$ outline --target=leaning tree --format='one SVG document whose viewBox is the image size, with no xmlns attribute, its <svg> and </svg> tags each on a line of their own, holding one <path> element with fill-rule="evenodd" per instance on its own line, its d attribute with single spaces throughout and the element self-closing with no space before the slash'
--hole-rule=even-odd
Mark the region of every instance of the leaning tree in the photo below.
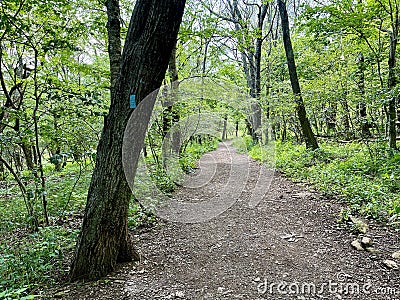
<svg viewBox="0 0 400 300">
<path fill-rule="evenodd" d="M 118 262 L 129 261 L 138 258 L 128 234 L 127 223 L 128 208 L 131 197 L 131 191 L 124 174 L 122 160 L 122 150 L 124 130 L 133 111 L 130 104 L 133 94 L 137 104 L 153 91 L 160 87 L 166 71 L 172 50 L 175 44 L 185 5 L 186 0 L 138 0 L 132 14 L 121 58 L 118 76 L 112 83 L 111 103 L 97 150 L 96 164 L 93 173 L 88 193 L 83 223 L 70 273 L 71 280 L 84 278 L 89 279 L 96 279 L 112 271 Z M 143 144 L 144 140 L 139 140 L 135 143 Z"/>
</svg>

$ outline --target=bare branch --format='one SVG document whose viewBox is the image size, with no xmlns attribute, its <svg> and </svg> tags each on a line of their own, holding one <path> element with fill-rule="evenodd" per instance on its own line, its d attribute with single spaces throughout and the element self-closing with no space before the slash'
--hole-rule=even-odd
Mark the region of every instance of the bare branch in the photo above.
<svg viewBox="0 0 400 300">
<path fill-rule="evenodd" d="M 237 24 L 239 24 L 239 21 L 234 19 L 227 16 L 224 16 L 216 12 L 203 1 L 202 2 L 203 6 L 207 9 L 208 9 L 210 13 L 214 15 L 223 20 L 231 22 Z"/>
</svg>

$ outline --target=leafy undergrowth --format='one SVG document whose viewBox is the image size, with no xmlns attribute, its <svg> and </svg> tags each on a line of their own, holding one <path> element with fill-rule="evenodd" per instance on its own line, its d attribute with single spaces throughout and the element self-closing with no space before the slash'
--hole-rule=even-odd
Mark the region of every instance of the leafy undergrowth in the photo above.
<svg viewBox="0 0 400 300">
<path fill-rule="evenodd" d="M 29 228 L 29 219 L 23 199 L 19 192 L 18 188 L 11 180 L 1 182 L 0 199 L 0 231 L 1 238 L 0 243 L 0 299 L 32 299 L 34 294 L 43 287 L 52 285 L 65 276 L 73 251 L 82 217 L 82 213 L 86 199 L 87 189 L 90 179 L 92 166 L 68 163 L 66 167 L 58 172 L 49 167 L 46 168 L 47 182 L 47 195 L 50 226 L 45 227 L 42 222 L 40 202 L 33 204 L 41 226 L 38 232 L 32 233 Z"/>
<path fill-rule="evenodd" d="M 306 150 L 304 146 L 288 142 L 282 143 L 278 141 L 274 143 L 274 147 L 262 147 L 258 145 L 252 146 L 247 140 L 241 142 L 242 150 L 247 148 L 250 155 L 255 159 L 263 161 L 274 160 L 277 168 L 293 179 L 310 182 L 319 190 L 329 195 L 338 195 L 348 203 L 349 210 L 344 213 L 355 213 L 367 217 L 371 217 L 395 227 L 400 227 L 400 152 L 388 150 L 385 144 L 376 142 L 368 144 L 358 142 L 346 143 L 336 143 L 332 142 L 320 144 L 320 149 L 314 151 Z"/>
<path fill-rule="evenodd" d="M 40 291 L 52 286 L 59 282 L 66 279 L 83 216 L 84 209 L 93 166 L 68 163 L 61 171 L 56 171 L 50 166 L 46 166 L 48 208 L 49 212 L 50 226 L 44 227 L 42 223 L 39 232 L 33 233 L 29 231 L 29 219 L 26 212 L 26 208 L 17 186 L 11 179 L 0 182 L 0 299 L 33 299 L 35 294 L 40 294 Z M 196 167 L 196 162 L 204 153 L 216 149 L 218 140 L 206 140 L 201 145 L 195 142 L 188 144 L 179 162 L 182 169 L 186 171 Z M 150 226 L 155 222 L 156 218 L 152 213 L 134 200 L 129 209 L 128 224 L 130 231 Z M 175 188 L 174 183 L 163 170 L 156 169 L 151 174 L 152 179 L 164 190 L 170 192 Z M 38 214 L 42 210 L 39 202 L 34 205 Z M 42 216 L 38 215 L 39 221 Z"/>
<path fill-rule="evenodd" d="M 50 226 L 40 229 L 38 233 L 16 232 L 7 235 L 7 239 L 3 240 L 0 244 L 0 276 L 1 280 L 0 285 L 2 292 L 0 292 L 0 299 L 30 299 L 34 296 L 26 296 L 26 292 L 34 292 L 37 288 L 41 288 L 45 284 L 54 284 L 58 278 L 53 275 L 60 276 L 65 269 L 64 260 L 72 251 L 78 230 L 65 228 L 60 226 Z"/>
</svg>

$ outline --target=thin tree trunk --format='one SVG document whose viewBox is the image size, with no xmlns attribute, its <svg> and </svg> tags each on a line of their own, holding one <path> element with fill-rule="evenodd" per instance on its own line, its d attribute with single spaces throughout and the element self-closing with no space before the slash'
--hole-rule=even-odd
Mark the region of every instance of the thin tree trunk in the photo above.
<svg viewBox="0 0 400 300">
<path fill-rule="evenodd" d="M 175 44 L 185 5 L 185 0 L 138 0 L 133 11 L 122 56 L 120 74 L 116 82 L 114 95 L 111 100 L 110 108 L 97 150 L 96 163 L 89 189 L 82 229 L 77 244 L 76 254 L 71 267 L 70 275 L 71 281 L 82 278 L 96 279 L 108 273 L 114 269 L 117 262 L 128 261 L 139 258 L 133 248 L 127 226 L 128 209 L 131 196 L 131 191 L 125 177 L 122 160 L 122 154 L 123 138 L 126 126 L 133 111 L 130 107 L 130 99 L 134 96 L 137 105 L 148 95 L 160 87 L 165 75 L 172 49 Z M 140 127 L 140 137 L 135 142 L 138 150 L 143 148 L 145 135 L 152 110 L 143 117 Z M 135 151 L 133 158 L 133 172 L 136 172 L 140 151 Z"/>
<path fill-rule="evenodd" d="M 336 131 L 337 115 L 337 103 L 334 101 L 333 103 L 329 103 L 329 105 L 326 112 L 326 119 L 327 133 L 328 137 L 329 135 L 333 135 Z"/>
<path fill-rule="evenodd" d="M 39 178 L 40 184 L 40 193 L 43 210 L 43 215 L 44 223 L 47 227 L 49 224 L 47 205 L 48 203 L 46 195 L 46 179 L 44 173 L 42 158 L 42 154 L 40 150 L 39 131 L 39 118 L 38 114 L 40 101 L 40 96 L 38 92 L 38 82 L 37 78 L 38 68 L 38 52 L 35 48 L 34 67 L 34 88 L 35 106 L 33 112 L 34 129 L 35 143 L 35 149 L 34 149 L 37 154 L 37 162 L 38 174 L 35 173 L 35 177 Z"/>
<path fill-rule="evenodd" d="M 173 99 L 173 103 L 170 108 L 171 118 L 171 126 L 177 123 L 177 128 L 174 129 L 170 138 L 172 138 L 172 150 L 175 155 L 180 155 L 181 136 L 181 132 L 178 123 L 180 119 L 179 111 L 174 104 L 178 101 L 179 77 L 176 58 L 176 43 L 173 49 L 171 55 L 168 66 L 168 71 L 171 83 L 171 90 Z"/>
<path fill-rule="evenodd" d="M 292 45 L 290 37 L 289 23 L 288 18 L 286 7 L 282 0 L 278 0 L 278 4 L 281 17 L 282 28 L 283 34 L 283 39 L 287 60 L 291 84 L 296 104 L 296 109 L 298 117 L 306 144 L 306 148 L 318 149 L 318 144 L 307 117 L 306 111 L 302 97 L 299 83 Z"/>
<path fill-rule="evenodd" d="M 259 7 L 258 18 L 258 22 L 257 27 L 258 31 L 257 36 L 255 40 L 254 63 L 254 68 L 252 68 L 254 73 L 251 77 L 253 82 L 252 85 L 252 95 L 257 101 L 257 103 L 252 104 L 252 118 L 252 137 L 255 142 L 260 142 L 262 136 L 259 130 L 262 124 L 262 118 L 260 102 L 261 88 L 261 63 L 262 53 L 263 35 L 263 31 L 264 23 L 267 13 L 269 4 L 263 4 Z"/>
<path fill-rule="evenodd" d="M 345 98 L 340 101 L 340 102 L 343 109 L 343 117 L 342 117 L 344 129 L 344 139 L 346 140 L 350 140 L 352 137 L 352 135 L 350 127 L 350 120 L 348 103 L 346 98 Z"/>
<path fill-rule="evenodd" d="M 227 118 L 228 118 L 226 114 L 223 119 L 223 127 L 222 136 L 222 140 L 226 140 L 227 138 Z"/>
<path fill-rule="evenodd" d="M 388 86 L 389 90 L 393 90 L 397 83 L 396 81 L 395 68 L 396 63 L 395 58 L 397 42 L 397 32 L 395 32 L 390 34 L 390 50 L 388 64 L 389 68 L 388 81 Z M 397 149 L 396 142 L 396 96 L 393 95 L 389 101 L 388 109 L 389 129 L 388 131 L 389 135 L 389 147 L 393 149 Z"/>
<path fill-rule="evenodd" d="M 361 129 L 361 133 L 363 137 L 367 137 L 371 136 L 367 119 L 367 107 L 365 101 L 365 67 L 365 61 L 364 57 L 362 53 L 360 53 L 358 59 L 358 86 L 362 99 L 358 105 L 358 114 L 360 119 Z"/>
<path fill-rule="evenodd" d="M 165 137 L 173 124 L 179 121 L 179 115 L 178 111 L 174 108 L 174 104 L 177 100 L 177 91 L 179 87 L 179 77 L 177 68 L 176 63 L 176 44 L 172 51 L 171 56 L 169 60 L 168 67 L 168 75 L 170 79 L 171 83 L 171 93 L 170 97 L 172 97 L 172 101 L 167 100 L 165 104 L 166 104 L 166 108 L 163 113 L 162 120 L 163 118 L 163 137 Z"/>
<path fill-rule="evenodd" d="M 33 161 L 33 155 L 32 150 L 33 150 L 31 146 L 29 145 L 27 145 L 27 143 L 23 141 L 23 142 L 20 143 L 20 146 L 24 154 L 25 159 L 27 167 L 29 170 L 33 170 L 35 165 Z"/>
</svg>

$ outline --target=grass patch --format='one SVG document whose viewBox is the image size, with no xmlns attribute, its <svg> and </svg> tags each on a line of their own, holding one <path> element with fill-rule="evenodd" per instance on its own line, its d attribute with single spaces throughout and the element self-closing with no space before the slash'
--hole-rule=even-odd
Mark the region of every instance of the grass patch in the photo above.
<svg viewBox="0 0 400 300">
<path fill-rule="evenodd" d="M 277 141 L 274 145 L 275 153 L 257 145 L 250 148 L 249 153 L 253 158 L 267 162 L 273 154 L 276 161 L 276 167 L 293 179 L 310 182 L 319 190 L 330 195 L 340 195 L 349 205 L 350 212 L 380 220 L 396 227 L 400 227 L 400 152 L 394 152 L 386 149 L 383 143 L 364 144 L 357 142 L 341 144 L 331 142 L 319 144 L 321 148 L 314 151 L 308 150 L 303 145 L 299 145 L 288 142 L 284 143 Z"/>
<path fill-rule="evenodd" d="M 49 226 L 51 227 L 41 228 L 38 233 L 30 234 L 22 230 L 10 232 L 0 243 L 0 299 L 32 299 L 33 296 L 28 293 L 34 293 L 36 288 L 54 284 L 59 276 L 63 276 L 67 270 L 63 264 L 65 256 L 70 254 L 74 246 L 77 235 L 77 230 L 65 228 L 60 226 Z"/>
</svg>

